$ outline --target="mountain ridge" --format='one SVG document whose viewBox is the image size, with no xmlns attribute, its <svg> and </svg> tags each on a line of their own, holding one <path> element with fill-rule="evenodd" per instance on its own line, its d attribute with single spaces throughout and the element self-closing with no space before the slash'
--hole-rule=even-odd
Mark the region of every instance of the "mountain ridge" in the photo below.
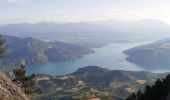
<svg viewBox="0 0 170 100">
<path fill-rule="evenodd" d="M 64 23 L 46 22 L 33 23 L 31 24 L 27 23 L 15 24 L 1 25 L 0 28 L 0 33 L 4 34 L 5 35 L 10 35 L 22 37 L 33 37 L 37 39 L 49 41 L 54 41 L 59 40 L 63 42 L 74 43 L 76 43 L 80 45 L 85 45 L 94 47 L 106 44 L 112 42 L 134 42 L 155 40 L 161 38 L 169 36 L 169 34 L 166 34 L 170 32 L 169 25 L 159 20 L 147 20 L 131 21 L 125 22 L 127 21 L 112 20 L 108 20 L 110 21 L 87 22 Z"/>
<path fill-rule="evenodd" d="M 44 63 L 48 61 L 61 61 L 75 59 L 79 58 L 86 54 L 92 53 L 94 52 L 93 50 L 89 48 L 76 45 L 66 43 L 58 42 L 47 42 L 35 39 L 30 37 L 24 38 L 15 37 L 11 36 L 4 36 L 5 40 L 6 38 L 7 51 L 7 52 L 4 57 L 0 60 L 1 62 L 1 64 L 12 64 L 17 65 L 21 64 L 21 62 L 25 64 L 29 64 Z"/>
<path fill-rule="evenodd" d="M 143 89 L 145 85 L 148 85 L 154 83 L 157 78 L 162 78 L 169 74 L 170 73 L 153 73 L 146 71 L 131 71 L 115 70 L 111 70 L 104 68 L 96 66 L 86 66 L 88 67 L 81 68 L 76 71 L 73 73 L 67 75 L 59 76 L 52 76 L 40 74 L 36 76 L 37 81 L 38 85 L 44 94 L 48 95 L 34 96 L 36 98 L 41 98 L 42 100 L 55 98 L 56 96 L 60 100 L 64 100 L 64 98 L 66 98 L 70 100 L 82 100 L 83 94 L 86 93 L 90 93 L 88 97 L 89 99 L 93 97 L 103 100 L 105 100 L 100 98 L 104 98 L 103 97 L 113 98 L 108 100 L 114 100 L 115 97 L 116 99 L 117 100 L 123 100 L 130 94 L 138 90 L 139 89 Z M 55 88 L 57 89 L 54 91 L 51 90 Z M 78 99 L 73 99 L 76 97 Z M 49 87 L 44 87 L 47 86 Z"/>
<path fill-rule="evenodd" d="M 144 45 L 138 46 L 124 51 L 122 52 L 128 55 L 128 58 L 127 56 L 126 60 L 136 64 L 144 68 L 149 69 L 153 68 L 160 69 L 160 65 L 161 67 L 161 69 L 168 69 L 169 64 L 170 65 L 169 61 L 170 57 L 169 59 L 170 54 L 169 53 L 170 47 L 169 43 L 170 45 L 170 38 L 166 38 L 159 40 L 152 43 L 151 43 Z"/>
</svg>

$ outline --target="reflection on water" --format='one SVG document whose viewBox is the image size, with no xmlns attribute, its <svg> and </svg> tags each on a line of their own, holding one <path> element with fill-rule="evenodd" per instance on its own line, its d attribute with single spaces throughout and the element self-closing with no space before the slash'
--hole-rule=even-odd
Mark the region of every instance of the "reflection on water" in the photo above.
<svg viewBox="0 0 170 100">
<path fill-rule="evenodd" d="M 126 59 L 125 61 L 126 55 L 121 52 L 123 51 L 130 48 L 140 45 L 148 43 L 149 42 L 144 42 L 146 43 L 112 43 L 108 45 L 101 48 L 97 48 L 95 49 L 95 53 L 86 55 L 82 58 L 73 60 L 60 62 L 55 62 L 55 63 L 50 62 L 43 64 L 33 65 L 27 66 L 27 69 L 29 73 L 40 73 L 54 75 L 62 75 L 71 73 L 75 71 L 79 68 L 89 66 L 99 66 L 107 68 L 114 70 L 129 70 L 134 71 L 145 70 L 138 66 L 126 61 Z"/>
</svg>

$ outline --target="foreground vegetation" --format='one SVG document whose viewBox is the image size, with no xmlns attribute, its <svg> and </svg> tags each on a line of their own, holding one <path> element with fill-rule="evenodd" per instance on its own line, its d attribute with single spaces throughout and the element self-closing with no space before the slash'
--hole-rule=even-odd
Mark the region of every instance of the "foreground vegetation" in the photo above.
<svg viewBox="0 0 170 100">
<path fill-rule="evenodd" d="M 139 91 L 130 95 L 126 100 L 170 100 L 170 76 L 169 74 L 166 78 L 161 80 L 162 79 L 157 79 L 157 80 L 154 85 L 149 86 L 149 85 L 146 86 L 144 90 L 144 91 L 139 90 Z"/>
<path fill-rule="evenodd" d="M 14 69 L 13 72 L 15 76 L 15 79 L 14 77 L 13 82 L 17 82 L 19 85 L 20 83 L 23 88 L 25 93 L 28 94 L 31 92 L 31 89 L 28 88 L 31 87 L 34 85 L 34 80 L 33 80 L 35 76 L 35 74 L 29 75 L 26 76 L 26 71 L 25 66 L 21 65 L 20 68 Z"/>
</svg>

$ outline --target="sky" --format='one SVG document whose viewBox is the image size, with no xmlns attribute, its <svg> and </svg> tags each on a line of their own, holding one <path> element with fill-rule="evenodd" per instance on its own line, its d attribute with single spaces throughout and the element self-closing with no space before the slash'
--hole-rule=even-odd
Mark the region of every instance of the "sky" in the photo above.
<svg viewBox="0 0 170 100">
<path fill-rule="evenodd" d="M 165 22 L 170 24 L 170 0 L 0 0 L 0 24 L 19 23 L 27 22 L 31 23 L 47 21 L 62 22 L 70 22 L 91 21 L 97 21 L 115 19 L 128 21 L 131 20 L 154 19 L 157 19 Z"/>
</svg>

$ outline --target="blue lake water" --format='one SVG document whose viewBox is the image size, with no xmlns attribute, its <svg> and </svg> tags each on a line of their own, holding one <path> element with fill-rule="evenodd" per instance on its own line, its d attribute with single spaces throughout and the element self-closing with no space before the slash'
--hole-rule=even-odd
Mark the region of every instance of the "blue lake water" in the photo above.
<svg viewBox="0 0 170 100">
<path fill-rule="evenodd" d="M 40 73 L 52 75 L 62 75 L 69 74 L 75 71 L 79 68 L 89 66 L 100 66 L 106 68 L 108 68 L 114 70 L 129 70 L 134 71 L 145 70 L 140 67 L 129 62 L 125 61 L 126 55 L 121 52 L 123 51 L 130 48 L 140 45 L 149 43 L 147 42 L 143 43 L 111 43 L 106 46 L 99 48 L 94 49 L 95 51 L 95 53 L 89 54 L 82 57 L 83 58 L 68 61 L 58 62 L 49 62 L 44 64 L 40 64 L 27 66 L 28 73 Z"/>
</svg>

